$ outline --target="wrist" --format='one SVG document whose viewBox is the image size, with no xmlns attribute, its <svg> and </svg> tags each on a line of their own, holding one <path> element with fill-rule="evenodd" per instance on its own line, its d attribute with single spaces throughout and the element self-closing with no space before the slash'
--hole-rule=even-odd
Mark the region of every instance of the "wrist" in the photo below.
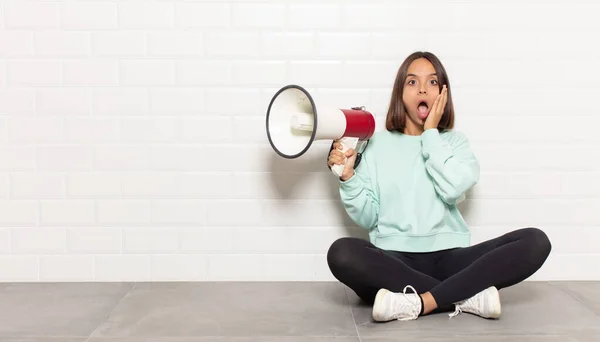
<svg viewBox="0 0 600 342">
<path fill-rule="evenodd" d="M 347 181 L 354 176 L 354 172 L 353 170 L 350 174 L 346 175 L 342 175 L 340 178 L 343 182 Z"/>
</svg>

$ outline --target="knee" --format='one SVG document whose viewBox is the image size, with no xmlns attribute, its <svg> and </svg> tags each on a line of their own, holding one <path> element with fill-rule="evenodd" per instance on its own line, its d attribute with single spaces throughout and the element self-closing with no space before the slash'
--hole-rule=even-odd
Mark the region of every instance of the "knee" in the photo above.
<svg viewBox="0 0 600 342">
<path fill-rule="evenodd" d="M 338 270 L 349 269 L 355 262 L 354 258 L 356 254 L 355 250 L 359 242 L 356 238 L 348 237 L 343 237 L 333 242 L 329 249 L 327 253 L 327 261 L 330 269 L 334 273 Z"/>
<path fill-rule="evenodd" d="M 524 237 L 527 241 L 527 245 L 531 248 L 532 256 L 543 261 L 548 257 L 551 251 L 552 247 L 550 240 L 545 232 L 538 228 L 530 227 L 523 230 Z"/>
</svg>

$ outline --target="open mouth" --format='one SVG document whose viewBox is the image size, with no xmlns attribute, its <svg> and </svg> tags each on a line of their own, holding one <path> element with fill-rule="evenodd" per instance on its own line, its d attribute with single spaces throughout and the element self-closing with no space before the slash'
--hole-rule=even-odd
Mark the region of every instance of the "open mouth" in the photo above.
<svg viewBox="0 0 600 342">
<path fill-rule="evenodd" d="M 429 112 L 429 107 L 427 102 L 423 100 L 424 101 L 420 101 L 417 108 L 417 113 L 419 117 L 419 118 L 424 119 L 428 116 Z"/>
</svg>

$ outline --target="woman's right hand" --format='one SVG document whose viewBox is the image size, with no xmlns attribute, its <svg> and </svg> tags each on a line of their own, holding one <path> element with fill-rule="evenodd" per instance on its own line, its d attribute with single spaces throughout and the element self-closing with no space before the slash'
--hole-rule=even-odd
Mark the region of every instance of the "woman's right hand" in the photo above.
<svg viewBox="0 0 600 342">
<path fill-rule="evenodd" d="M 354 174 L 354 166 L 357 155 L 356 149 L 349 149 L 344 153 L 342 152 L 343 146 L 339 140 L 335 140 L 333 147 L 329 155 L 328 162 L 329 168 L 336 164 L 341 165 L 345 163 L 344 169 L 340 178 L 342 181 L 346 181 L 351 178 Z"/>
</svg>

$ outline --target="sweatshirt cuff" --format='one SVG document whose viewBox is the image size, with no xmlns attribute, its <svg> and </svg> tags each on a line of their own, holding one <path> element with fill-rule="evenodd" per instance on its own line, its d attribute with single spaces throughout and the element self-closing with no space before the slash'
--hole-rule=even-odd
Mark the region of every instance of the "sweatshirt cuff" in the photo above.
<svg viewBox="0 0 600 342">
<path fill-rule="evenodd" d="M 353 197 L 360 193 L 361 189 L 361 183 L 358 176 L 355 171 L 353 176 L 349 179 L 345 181 L 339 179 L 340 186 L 340 190 L 342 191 L 351 197 Z"/>
<path fill-rule="evenodd" d="M 424 158 L 429 159 L 433 155 L 435 159 L 444 160 L 452 156 L 452 150 L 442 139 L 438 129 L 433 128 L 427 130 L 422 133 L 422 151 Z"/>
</svg>

